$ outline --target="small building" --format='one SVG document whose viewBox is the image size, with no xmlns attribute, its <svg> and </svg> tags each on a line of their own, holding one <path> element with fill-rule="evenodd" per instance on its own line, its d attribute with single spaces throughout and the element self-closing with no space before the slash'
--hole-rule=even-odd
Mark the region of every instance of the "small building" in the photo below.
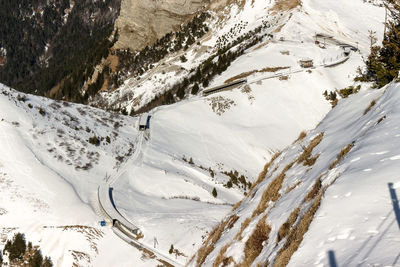
<svg viewBox="0 0 400 267">
<path fill-rule="evenodd" d="M 140 116 L 139 123 L 139 130 L 142 131 L 143 131 L 150 128 L 150 121 L 151 115 L 148 114 L 148 113 L 144 113 Z"/>
<path fill-rule="evenodd" d="M 304 58 L 300 60 L 299 59 L 299 63 L 301 67 L 305 68 L 309 68 L 313 67 L 313 60 L 309 58 Z"/>
</svg>

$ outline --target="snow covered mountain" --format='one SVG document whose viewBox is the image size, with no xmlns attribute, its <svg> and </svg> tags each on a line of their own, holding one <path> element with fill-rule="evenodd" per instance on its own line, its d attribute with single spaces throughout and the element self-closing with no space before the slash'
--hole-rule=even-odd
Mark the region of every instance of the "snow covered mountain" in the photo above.
<svg viewBox="0 0 400 267">
<path fill-rule="evenodd" d="M 129 79 L 117 90 L 104 93 L 92 103 L 107 109 L 124 109 L 128 112 L 146 107 L 156 95 L 162 95 L 169 86 L 181 82 L 226 44 L 233 44 L 223 53 L 242 51 L 224 70 L 212 77 L 208 86 L 200 84 L 200 91 L 218 85 L 245 78 L 248 82 L 233 89 L 206 96 L 189 94 L 191 87 L 186 88 L 186 96 L 181 102 L 151 109 L 150 130 L 138 131 L 139 118 L 119 115 L 90 107 L 23 94 L 1 85 L 0 92 L 0 131 L 2 138 L 0 158 L 0 211 L 1 249 L 5 240 L 18 231 L 22 232 L 59 266 L 156 266 L 160 264 L 220 266 L 237 263 L 246 266 L 269 263 L 278 265 L 286 261 L 295 266 L 325 265 L 333 258 L 340 264 L 352 265 L 368 263 L 397 264 L 395 248 L 399 241 L 393 235 L 396 228 L 390 197 L 395 196 L 399 181 L 394 175 L 399 152 L 394 144 L 397 136 L 396 115 L 399 98 L 396 83 L 382 90 L 370 90 L 368 84 L 361 85 L 360 93 L 342 101 L 331 111 L 331 105 L 323 95 L 324 91 L 331 92 L 353 85 L 353 80 L 369 51 L 368 30 L 375 29 L 379 38 L 383 33 L 384 10 L 378 2 L 317 0 L 291 1 L 216 1 L 210 5 L 211 18 L 208 22 L 209 32 L 183 52 L 172 53 L 139 76 Z M 134 247 L 115 235 L 116 228 L 100 227 L 98 221 L 108 217 L 98 201 L 104 198 L 125 219 L 141 230 Z M 304 224 L 303 218 L 309 218 L 307 231 L 295 250 L 287 241 L 294 237 L 298 242 L 300 224 Z M 311 58 L 315 68 L 305 69 L 300 67 L 299 60 Z M 100 195 L 99 187 L 107 184 L 110 193 Z M 349 220 L 338 220 L 338 211 L 348 215 Z M 258 174 L 272 157 L 267 173 Z M 222 223 L 208 238 L 208 233 L 225 217 Z M 246 254 L 247 243 L 256 250 Z M 217 63 L 222 58 L 220 54 L 209 62 Z M 292 143 L 304 131 L 309 133 L 297 141 Z M 348 48 L 360 48 L 347 55 Z M 342 158 L 333 164 L 343 148 Z M 374 105 L 363 115 L 374 98 Z M 370 201 L 368 206 L 358 204 Z"/>
<path fill-rule="evenodd" d="M 253 189 L 209 236 L 189 265 L 216 266 L 263 266 L 363 266 L 398 266 L 400 262 L 398 231 L 400 227 L 398 199 L 400 184 L 399 169 L 400 151 L 399 147 L 400 128 L 398 124 L 400 113 L 399 104 L 400 98 L 398 82 L 378 90 L 365 90 L 340 102 L 316 128 L 287 148 L 277 153 L 265 167 Z"/>
</svg>

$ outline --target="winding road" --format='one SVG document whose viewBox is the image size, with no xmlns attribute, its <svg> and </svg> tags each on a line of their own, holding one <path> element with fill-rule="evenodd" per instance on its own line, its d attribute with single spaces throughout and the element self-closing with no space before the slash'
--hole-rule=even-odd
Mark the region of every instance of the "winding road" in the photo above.
<svg viewBox="0 0 400 267">
<path fill-rule="evenodd" d="M 139 241 L 138 236 L 142 234 L 140 229 L 122 215 L 118 210 L 114 203 L 112 196 L 113 187 L 112 186 L 126 170 L 128 166 L 134 163 L 138 158 L 141 152 L 145 132 L 141 130 L 135 142 L 135 151 L 131 158 L 127 160 L 114 176 L 105 178 L 98 188 L 98 202 L 103 218 L 112 222 L 112 229 L 115 234 L 126 242 L 140 250 L 143 250 L 149 253 L 153 253 L 157 260 L 167 266 L 184 266 L 180 263 L 175 261 L 163 253 Z"/>
</svg>

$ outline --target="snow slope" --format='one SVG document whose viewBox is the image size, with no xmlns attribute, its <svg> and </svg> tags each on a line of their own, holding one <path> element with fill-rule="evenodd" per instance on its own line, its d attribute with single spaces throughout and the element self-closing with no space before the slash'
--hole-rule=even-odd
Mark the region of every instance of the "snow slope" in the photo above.
<svg viewBox="0 0 400 267">
<path fill-rule="evenodd" d="M 223 260 L 232 257 L 232 262 L 240 263 L 246 260 L 248 249 L 246 245 L 260 222 L 264 220 L 270 229 L 252 263 L 256 267 L 258 263 L 281 267 L 282 259 L 279 255 L 288 245 L 287 240 L 293 232 L 301 242 L 290 259 L 289 266 L 398 266 L 400 241 L 398 234 L 400 223 L 398 200 L 399 189 L 400 129 L 398 122 L 400 111 L 399 107 L 400 97 L 399 84 L 394 83 L 380 90 L 366 90 L 341 101 L 314 130 L 310 131 L 304 139 L 287 148 L 272 162 L 265 177 L 242 202 L 240 206 L 226 217 L 225 222 L 239 216 L 229 227 L 220 224 L 221 233 L 217 241 L 205 243 L 215 246 L 204 260 L 203 266 L 210 266 L 218 260 L 218 254 Z M 315 137 L 323 133 L 322 139 L 312 151 L 310 158 L 316 157 L 316 161 L 309 166 L 300 161 L 301 156 Z M 307 231 L 302 236 L 295 230 L 304 227 L 308 213 L 313 207 L 317 208 Z M 284 222 L 290 222 L 286 235 L 281 229 Z M 350 144 L 352 148 L 339 157 L 341 151 Z M 199 253 L 191 265 L 197 265 L 200 261 Z M 300 208 L 294 221 L 288 218 L 296 213 L 296 208 Z M 321 187 L 316 187 L 318 178 L 321 182 Z M 244 223 L 247 217 L 251 219 L 249 223 Z M 263 199 L 271 199 L 262 205 Z M 272 197 L 274 193 L 278 194 L 276 198 Z M 297 243 L 291 238 L 291 244 Z M 375 105 L 370 104 L 375 99 Z M 320 196 L 321 202 L 317 204 Z"/>
<path fill-rule="evenodd" d="M 134 126 L 135 119 L 122 117 L 84 106 L 71 104 L 19 93 L 0 84 L 0 135 L 2 141 L 0 147 L 0 249 L 4 246 L 6 240 L 18 232 L 24 233 L 27 240 L 40 247 L 44 255 L 50 256 L 55 266 L 110 266 L 117 262 L 119 266 L 131 266 L 132 263 L 157 265 L 157 261 L 151 259 L 141 260 L 142 254 L 120 239 L 110 229 L 99 227 L 98 222 L 101 218 L 93 211 L 97 209 L 97 199 L 91 199 L 97 192 L 97 186 L 104 177 L 106 172 L 112 172 L 121 162 L 113 158 L 128 152 L 130 140 L 134 141 L 137 133 Z M 119 139 L 111 135 L 110 140 L 114 143 L 112 147 L 104 141 L 97 147 L 88 143 L 87 139 L 94 134 L 99 136 L 113 133 L 118 132 Z M 119 131 L 114 130 L 114 126 L 117 121 L 121 123 Z M 88 162 L 92 164 L 85 169 L 80 168 Z M 39 113 L 40 108 L 45 112 L 43 116 Z M 86 126 L 90 128 L 91 133 L 86 132 Z"/>
<path fill-rule="evenodd" d="M 372 27 L 382 34 L 383 9 L 360 0 L 346 1 L 303 1 L 302 7 L 278 12 L 271 9 L 276 1 L 245 1 L 243 7 L 234 2 L 223 10 L 225 14 L 222 19 L 211 22 L 213 31 L 201 41 L 201 46 L 189 48 L 186 52 L 187 62 L 181 63 L 177 54 L 165 59 L 166 65 L 178 71 L 166 71 L 161 62 L 151 73 L 145 73 L 140 80 L 129 80 L 118 91 L 103 94 L 108 101 L 136 109 L 164 90 L 166 84 L 172 84 L 183 78 L 193 68 L 215 51 L 218 37 L 224 36 L 239 23 L 246 24 L 242 31 L 229 36 L 232 40 L 267 21 L 273 25 L 264 32 L 274 34 L 274 39 L 265 39 L 233 62 L 227 70 L 213 80 L 210 86 L 218 85 L 235 76 L 248 72 L 249 85 L 206 97 L 194 96 L 174 105 L 160 107 L 152 111 L 151 125 L 136 161 L 129 162 L 137 148 L 135 144 L 139 135 L 136 129 L 137 118 L 116 115 L 81 105 L 75 105 L 27 95 L 24 102 L 23 95 L 2 86 L 0 100 L 1 130 L 11 145 L 0 145 L 4 152 L 0 157 L 7 179 L 18 185 L 18 193 L 23 196 L 32 194 L 49 206 L 40 210 L 25 205 L 30 199 L 10 197 L 16 193 L 10 189 L 7 197 L 3 197 L 0 203 L 8 213 L 0 216 L 1 224 L 5 237 L 19 230 L 26 233 L 28 239 L 41 244 L 45 255 L 50 255 L 58 266 L 69 266 L 74 262 L 82 266 L 132 266 L 156 266 L 159 262 L 147 257 L 115 236 L 110 229 L 96 226 L 101 214 L 98 210 L 97 189 L 107 176 L 118 177 L 113 184 L 113 197 L 118 211 L 141 230 L 145 237 L 140 241 L 151 247 L 156 237 L 158 251 L 166 255 L 172 243 L 182 254 L 175 259 L 184 265 L 198 249 L 209 231 L 231 210 L 232 206 L 244 196 L 264 165 L 277 150 L 281 150 L 294 141 L 302 130 L 311 130 L 332 108 L 322 95 L 325 90 L 333 91 L 350 85 L 368 49 L 367 30 Z M 346 62 L 332 68 L 325 68 L 319 65 L 337 60 L 343 56 L 337 42 L 330 42 L 324 50 L 314 44 L 313 36 L 317 31 L 331 34 L 339 41 L 353 44 L 357 40 L 362 53 L 353 53 Z M 298 60 L 304 57 L 312 57 L 317 68 L 294 73 L 299 69 Z M 244 182 L 239 181 L 228 189 L 229 175 L 236 172 L 237 179 L 243 174 Z M 289 73 L 287 79 L 268 78 L 276 73 Z M 260 70 L 274 67 L 289 67 L 275 72 Z M 307 188 L 313 183 L 312 178 L 301 184 L 300 188 Z M 83 252 L 87 256 L 79 258 L 74 251 Z M 358 11 L 366 16 L 360 16 L 349 9 Z M 294 190 L 300 196 L 305 190 Z M 24 151 L 20 154 L 13 154 L 14 150 Z M 215 187 L 217 198 L 211 194 Z M 292 153 L 299 153 L 299 146 Z M 20 166 L 29 166 L 27 171 Z M 285 41 L 278 41 L 282 35 Z M 32 220 L 20 221 L 26 217 Z"/>
</svg>

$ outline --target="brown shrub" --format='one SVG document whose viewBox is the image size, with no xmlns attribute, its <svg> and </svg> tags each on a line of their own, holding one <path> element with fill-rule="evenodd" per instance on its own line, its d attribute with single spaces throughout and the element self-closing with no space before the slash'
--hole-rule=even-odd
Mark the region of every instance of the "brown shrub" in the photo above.
<svg viewBox="0 0 400 267">
<path fill-rule="evenodd" d="M 259 255 L 263 248 L 263 242 L 268 240 L 270 231 L 271 231 L 271 227 L 266 223 L 266 215 L 261 218 L 257 224 L 255 229 L 247 241 L 246 241 L 244 250 L 245 258 L 244 262 L 241 263 L 240 266 L 250 266 L 253 262 L 255 258 Z"/>
<path fill-rule="evenodd" d="M 316 157 L 312 157 L 312 152 L 313 150 L 322 140 L 324 133 L 321 133 L 315 137 L 309 144 L 307 147 L 303 148 L 304 149 L 302 154 L 298 157 L 297 162 L 300 163 L 298 164 L 303 163 L 303 165 L 312 166 L 315 162 L 319 156 L 319 155 L 314 156 Z"/>
<path fill-rule="evenodd" d="M 329 168 L 329 169 L 333 169 L 344 157 L 354 146 L 354 142 L 350 143 L 352 144 L 349 144 L 340 151 L 336 159 L 331 164 Z"/>
<path fill-rule="evenodd" d="M 364 112 L 363 115 L 366 115 L 376 103 L 376 100 L 375 99 L 371 101 L 370 104 Z"/>
</svg>

